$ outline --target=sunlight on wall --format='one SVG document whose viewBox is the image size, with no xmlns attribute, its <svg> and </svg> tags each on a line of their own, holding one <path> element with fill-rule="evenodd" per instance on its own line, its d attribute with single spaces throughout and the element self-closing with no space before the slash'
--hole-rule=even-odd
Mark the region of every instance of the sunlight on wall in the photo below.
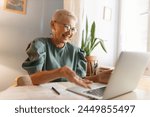
<svg viewBox="0 0 150 117">
<path fill-rule="evenodd" d="M 4 4 L 4 0 L 0 0 L 0 8 L 1 10 Z"/>
<path fill-rule="evenodd" d="M 120 47 L 125 51 L 143 51 L 143 52 L 147 51 L 147 47 L 148 33 L 148 19 L 149 15 L 141 15 L 141 13 L 143 13 L 147 11 L 148 8 L 149 10 L 149 0 L 124 0 L 122 3 L 122 10 L 121 15 L 122 13 L 121 20 L 122 18 L 121 25 L 121 42 Z"/>
<path fill-rule="evenodd" d="M 0 69 L 1 73 L 0 78 L 0 91 L 1 91 L 7 88 L 13 84 L 14 80 L 17 76 L 19 76 L 19 74 L 18 71 L 16 71 L 13 69 L 7 66 L 0 64 Z M 16 75 L 17 73 L 18 75 Z"/>
</svg>

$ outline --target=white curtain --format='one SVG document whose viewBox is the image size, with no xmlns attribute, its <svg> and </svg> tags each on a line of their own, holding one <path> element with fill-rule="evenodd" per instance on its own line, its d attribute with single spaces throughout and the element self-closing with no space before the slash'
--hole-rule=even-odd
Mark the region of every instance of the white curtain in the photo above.
<svg viewBox="0 0 150 117">
<path fill-rule="evenodd" d="M 78 21 L 77 26 L 77 30 L 78 30 L 76 34 L 75 36 L 74 34 L 74 36 L 71 43 L 72 43 L 77 46 L 80 47 L 81 45 L 82 32 L 83 18 L 84 4 L 84 0 L 64 0 L 64 9 L 68 10 L 74 13 L 77 17 Z"/>
<path fill-rule="evenodd" d="M 145 13 L 149 8 L 149 0 L 121 0 L 121 4 L 119 5 L 123 6 L 121 8 L 120 16 L 121 14 L 120 21 L 120 29 L 118 45 L 119 45 L 118 48 L 119 53 L 121 51 L 149 51 L 150 46 L 149 41 L 148 35 L 149 31 L 148 32 L 149 26 L 148 28 L 149 23 L 148 18 L 149 20 L 149 14 Z"/>
</svg>

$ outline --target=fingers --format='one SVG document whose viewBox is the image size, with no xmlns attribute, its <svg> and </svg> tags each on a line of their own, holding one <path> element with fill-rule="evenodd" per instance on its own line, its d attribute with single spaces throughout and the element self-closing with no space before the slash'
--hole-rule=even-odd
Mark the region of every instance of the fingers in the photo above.
<svg viewBox="0 0 150 117">
<path fill-rule="evenodd" d="M 83 87 L 87 88 L 91 88 L 90 85 L 90 84 L 93 82 L 85 79 L 78 78 L 80 79 L 75 80 L 75 84 L 76 84 Z"/>
<path fill-rule="evenodd" d="M 90 84 L 94 82 L 87 79 L 83 79 L 83 81 L 88 84 Z"/>
<path fill-rule="evenodd" d="M 63 77 L 66 77 L 69 81 L 81 86 L 86 88 L 90 88 L 90 83 L 91 85 L 92 81 L 88 81 L 90 80 L 80 78 L 77 74 L 68 67 L 66 66 L 65 66 L 61 69 L 62 71 Z"/>
</svg>

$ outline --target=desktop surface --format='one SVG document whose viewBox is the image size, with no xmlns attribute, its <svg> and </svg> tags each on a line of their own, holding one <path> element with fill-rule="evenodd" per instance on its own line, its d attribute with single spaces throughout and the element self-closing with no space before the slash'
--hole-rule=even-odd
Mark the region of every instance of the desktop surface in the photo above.
<svg viewBox="0 0 150 117">
<path fill-rule="evenodd" d="M 16 87 L 12 86 L 5 90 L 1 92 L 0 93 L 0 99 L 3 100 L 88 100 L 91 98 L 86 97 L 70 92 L 66 90 L 69 87 L 71 87 L 76 84 L 74 84 L 69 82 L 57 82 L 53 83 L 48 83 L 37 86 L 32 86 L 34 85 L 28 86 L 22 86 Z M 117 100 L 150 100 L 150 76 L 144 76 L 139 82 L 139 83 L 136 89 L 131 92 L 128 93 L 112 99 Z M 53 90 L 52 89 L 53 86 L 60 94 L 60 95 Z"/>
</svg>

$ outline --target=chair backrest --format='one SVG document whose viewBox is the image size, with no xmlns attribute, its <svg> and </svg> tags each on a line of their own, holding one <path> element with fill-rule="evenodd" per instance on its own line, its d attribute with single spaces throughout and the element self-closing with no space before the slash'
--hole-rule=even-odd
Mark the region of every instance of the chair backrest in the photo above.
<svg viewBox="0 0 150 117">
<path fill-rule="evenodd" d="M 33 85 L 31 79 L 29 75 L 24 75 L 17 77 L 15 81 L 15 86 L 22 86 Z"/>
</svg>

